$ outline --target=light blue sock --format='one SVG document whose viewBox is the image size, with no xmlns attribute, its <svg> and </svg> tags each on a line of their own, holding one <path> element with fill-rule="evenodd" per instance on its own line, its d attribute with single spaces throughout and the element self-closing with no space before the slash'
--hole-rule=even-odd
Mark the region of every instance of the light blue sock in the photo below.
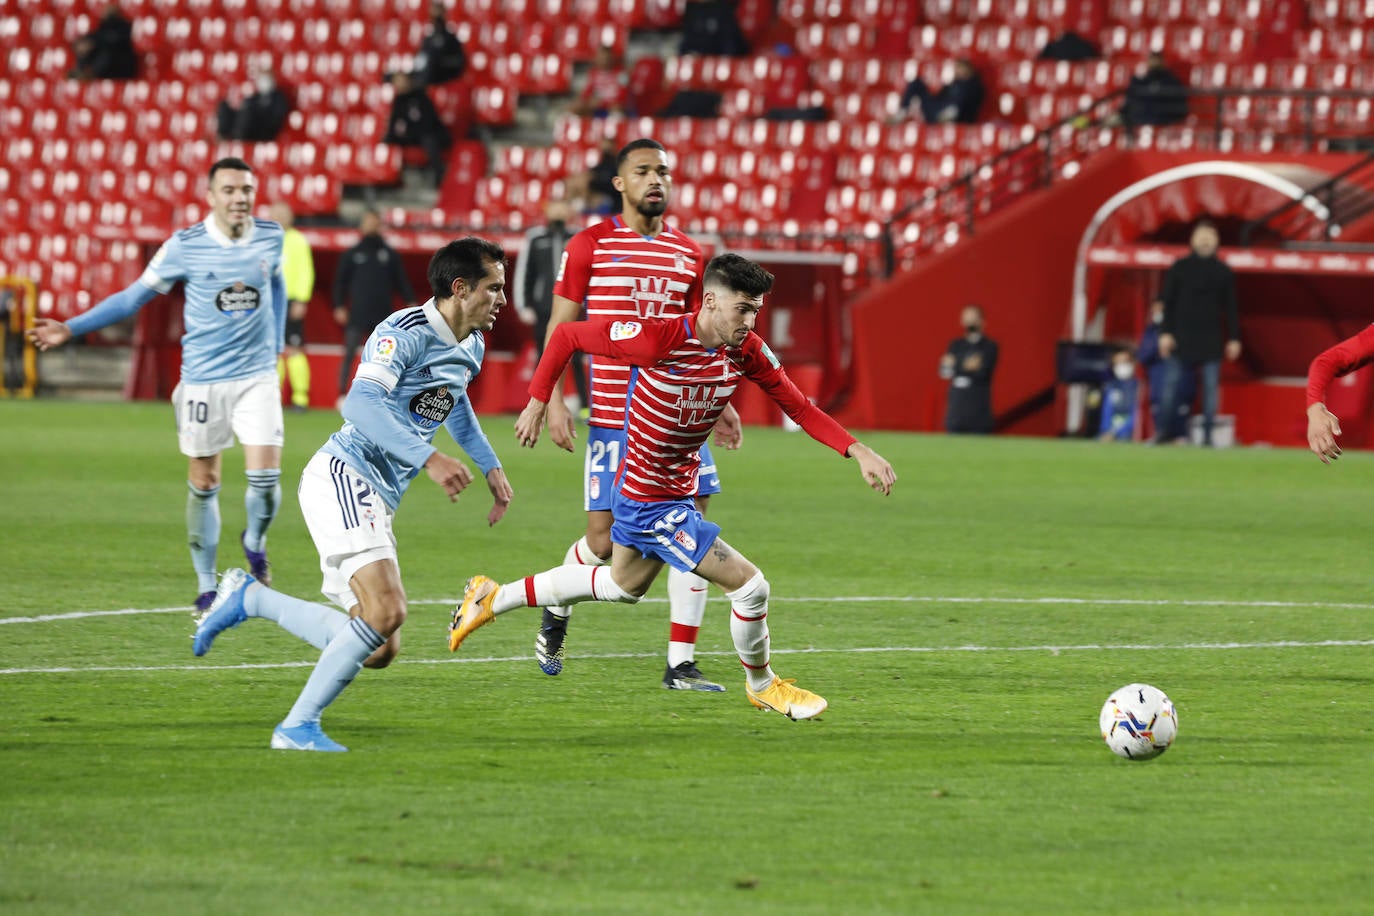
<svg viewBox="0 0 1374 916">
<path fill-rule="evenodd" d="M 282 723 L 285 728 L 297 727 L 308 722 L 318 722 L 323 712 L 352 681 L 369 655 L 385 643 L 385 639 L 360 618 L 352 618 L 324 650 L 316 666 L 292 709 Z"/>
<path fill-rule="evenodd" d="M 322 604 L 305 601 L 273 590 L 255 582 L 249 585 L 244 597 L 244 608 L 247 616 L 271 620 L 290 633 L 307 642 L 319 650 L 324 650 L 332 640 L 346 625 L 349 619 L 348 615 L 341 611 Z"/>
<path fill-rule="evenodd" d="M 281 500 L 280 469 L 246 470 L 248 487 L 245 493 L 245 503 L 247 522 L 244 538 L 244 546 L 255 552 L 261 552 L 264 548 L 267 529 L 276 515 Z"/>
<path fill-rule="evenodd" d="M 221 525 L 218 497 L 220 489 L 218 485 L 206 490 L 199 489 L 188 481 L 188 495 L 186 507 L 186 522 L 189 546 L 193 564 L 198 580 L 200 592 L 213 591 L 217 588 L 216 573 L 216 561 Z"/>
</svg>

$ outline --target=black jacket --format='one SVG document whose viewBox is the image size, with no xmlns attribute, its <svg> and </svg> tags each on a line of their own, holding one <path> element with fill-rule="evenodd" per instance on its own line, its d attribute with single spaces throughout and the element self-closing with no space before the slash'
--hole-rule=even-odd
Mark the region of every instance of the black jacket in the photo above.
<svg viewBox="0 0 1374 916">
<path fill-rule="evenodd" d="M 427 135 L 438 137 L 445 148 L 452 141 L 449 131 L 440 118 L 437 110 L 424 88 L 417 88 L 394 97 L 385 142 L 405 146 L 423 146 Z"/>
<path fill-rule="evenodd" d="M 394 296 L 399 295 L 405 303 L 416 302 L 414 291 L 404 271 L 401 256 L 378 235 L 367 235 L 341 256 L 334 286 L 334 303 L 336 307 L 348 306 L 349 310 L 348 326 L 369 331 L 394 311 Z"/>
<path fill-rule="evenodd" d="M 415 61 L 415 71 L 423 85 L 435 85 L 459 79 L 466 70 L 467 60 L 465 49 L 459 38 L 450 30 L 444 21 L 433 24 L 423 40 Z"/>
<path fill-rule="evenodd" d="M 988 337 L 980 335 L 977 340 L 970 340 L 966 335 L 951 341 L 946 353 L 954 357 L 953 373 L 949 390 L 945 429 L 954 433 L 991 433 L 993 429 L 993 417 L 991 399 L 991 383 L 998 356 L 998 345 Z M 980 365 L 975 369 L 966 369 L 964 363 L 971 356 L 980 357 Z"/>
<path fill-rule="evenodd" d="M 536 330 L 546 328 L 551 314 L 554 287 L 561 258 L 571 234 L 565 226 L 558 230 L 548 224 L 531 229 L 526 234 L 516 262 L 515 292 L 518 297 L 516 306 L 534 311 Z M 542 332 L 535 341 L 542 353 Z"/>
<path fill-rule="evenodd" d="M 88 77 L 102 79 L 136 79 L 138 68 L 137 54 L 132 41 L 132 23 L 121 15 L 116 14 L 102 18 L 96 27 L 86 36 L 91 43 L 90 49 L 78 62 L 79 67 Z"/>
<path fill-rule="evenodd" d="M 1133 77 L 1128 85 L 1121 113 L 1122 120 L 1129 126 L 1153 125 L 1158 126 L 1180 123 L 1188 116 L 1187 86 L 1168 68 L 1159 67 Z"/>
<path fill-rule="evenodd" d="M 1239 324 L 1234 275 L 1230 267 L 1214 256 L 1205 258 L 1192 253 L 1175 262 L 1165 274 L 1160 299 L 1164 305 L 1163 331 L 1174 336 L 1177 346 L 1176 356 L 1186 364 L 1221 360 L 1226 340 L 1239 340 Z M 1222 332 L 1223 318 L 1226 326 L 1226 337 Z"/>
</svg>

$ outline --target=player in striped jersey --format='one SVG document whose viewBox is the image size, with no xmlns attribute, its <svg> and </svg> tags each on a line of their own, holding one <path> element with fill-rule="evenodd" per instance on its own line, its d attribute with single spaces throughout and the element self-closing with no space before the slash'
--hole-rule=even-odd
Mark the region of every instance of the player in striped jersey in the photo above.
<svg viewBox="0 0 1374 916">
<path fill-rule="evenodd" d="M 203 612 L 214 597 L 220 524 L 221 452 L 238 440 L 243 446 L 248 487 L 245 496 L 247 523 L 239 541 L 254 575 L 270 583 L 265 536 L 280 504 L 280 463 L 284 435 L 276 366 L 284 340 L 286 299 L 281 267 L 283 232 L 279 223 L 252 217 L 256 186 L 250 165 L 239 158 L 224 158 L 210 166 L 208 198 L 211 213 L 204 221 L 174 234 L 160 248 L 136 282 L 65 323 L 41 318 L 28 335 L 44 350 L 128 318 L 159 293 L 167 293 L 179 281 L 184 284 L 184 326 L 180 382 L 173 394 L 181 450 L 188 458 L 188 493 L 186 517 L 190 550 L 199 588 L 196 609 Z"/>
<path fill-rule="evenodd" d="M 673 180 L 664 148 L 653 139 L 643 138 L 628 143 L 618 154 L 618 174 L 612 181 L 623 196 L 622 214 L 575 234 L 564 253 L 555 286 L 549 337 L 561 323 L 576 320 L 584 303 L 589 321 L 658 319 L 690 314 L 700 304 L 703 257 L 699 245 L 664 219 Z M 611 556 L 612 484 L 625 450 L 625 402 L 631 367 L 622 360 L 604 354 L 593 358 L 592 399 L 585 463 L 586 533 L 567 550 L 564 562 L 601 565 Z M 693 658 L 707 599 L 707 582 L 690 573 L 672 569 L 669 576 L 670 636 L 663 684 L 666 688 L 717 691 L 725 689 L 702 675 Z M 545 674 L 557 675 L 562 669 L 570 606 L 546 607 L 536 641 L 536 658 Z M 548 412 L 549 435 L 559 447 L 572 451 L 575 432 L 573 421 L 560 397 L 552 399 Z M 704 441 L 695 497 L 704 513 L 710 496 L 721 489 L 714 462 Z M 726 409 L 716 443 L 730 449 L 739 446 L 741 430 L 736 410 Z"/>
<path fill-rule="evenodd" d="M 758 569 L 719 537 L 720 528 L 703 517 L 691 499 L 700 459 L 697 453 L 743 377 L 755 382 L 814 439 L 857 461 L 864 480 L 887 496 L 896 480 L 891 464 L 857 440 L 802 394 L 752 327 L 774 278 L 764 268 L 736 254 L 723 254 L 707 267 L 702 308 L 696 315 L 677 318 L 563 324 L 553 336 L 530 385 L 531 399 L 516 423 L 517 438 L 527 447 L 536 444 L 556 379 L 574 350 L 618 358 L 631 365 L 627 452 L 615 486 L 611 568 L 569 564 L 501 586 L 483 575 L 471 578 L 450 628 L 450 650 L 456 650 L 471 632 L 514 608 L 591 600 L 636 603 L 664 565 L 693 572 L 723 589 L 732 602 L 731 633 L 746 674 L 746 694 L 752 705 L 797 719 L 814 717 L 827 707 L 825 699 L 776 676 L 770 666 L 767 615 L 769 584 Z"/>
<path fill-rule="evenodd" d="M 1374 325 L 1369 325 L 1359 333 L 1322 352 L 1310 363 L 1306 393 L 1308 424 L 1307 435 L 1310 449 L 1325 463 L 1338 459 L 1342 453 L 1335 439 L 1342 434 L 1338 418 L 1326 406 L 1329 387 L 1334 380 L 1357 370 L 1374 361 Z"/>
<path fill-rule="evenodd" d="M 466 388 L 481 367 L 485 347 L 483 331 L 490 330 L 504 300 L 505 264 L 502 248 L 479 238 L 452 241 L 433 256 L 427 273 L 435 298 L 420 307 L 399 310 L 377 326 L 365 345 L 361 363 L 343 406 L 344 424 L 308 462 L 299 487 L 299 502 L 320 557 L 322 591 L 344 611 L 290 597 L 253 581 L 241 569 L 226 572 L 212 605 L 200 622 L 192 644 L 195 656 L 206 654 L 217 635 L 251 617 L 264 617 L 322 650 L 320 660 L 291 711 L 272 733 L 273 749 L 346 751 L 321 730 L 321 714 L 363 667 L 385 668 L 399 651 L 399 631 L 407 612 L 391 519 L 409 485 L 422 468 L 454 500 L 473 478 L 465 464 L 437 450 L 431 442 L 442 424 L 483 473 L 495 501 L 487 520 L 492 526 L 503 517 L 513 492 L 467 398 Z"/>
</svg>

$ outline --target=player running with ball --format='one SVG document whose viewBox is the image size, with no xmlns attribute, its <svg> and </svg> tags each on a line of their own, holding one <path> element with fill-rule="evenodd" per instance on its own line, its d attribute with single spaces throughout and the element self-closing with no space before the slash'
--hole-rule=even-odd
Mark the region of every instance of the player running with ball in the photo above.
<svg viewBox="0 0 1374 916">
<path fill-rule="evenodd" d="M 537 442 L 554 385 L 575 350 L 621 360 L 633 366 L 627 398 L 627 452 L 615 480 L 610 567 L 564 565 L 502 586 L 484 575 L 470 578 L 450 628 L 450 650 L 456 650 L 473 631 L 513 608 L 571 604 L 587 600 L 635 603 L 645 594 L 664 564 L 697 574 L 723 589 L 732 603 L 731 635 L 747 676 L 747 696 L 754 706 L 804 720 L 826 709 L 827 700 L 776 676 L 771 669 L 767 616 L 769 584 L 758 568 L 719 537 L 720 528 L 703 517 L 692 499 L 700 459 L 698 452 L 743 377 L 755 382 L 814 439 L 857 461 L 863 478 L 878 492 L 889 495 L 896 478 L 891 465 L 814 405 L 796 387 L 762 339 L 752 329 L 774 277 L 757 264 L 738 255 L 725 254 L 713 259 L 706 269 L 701 310 L 694 315 L 660 320 L 564 323 L 557 328 L 530 384 L 531 399 L 516 423 L 517 439 L 527 447 Z"/>
</svg>

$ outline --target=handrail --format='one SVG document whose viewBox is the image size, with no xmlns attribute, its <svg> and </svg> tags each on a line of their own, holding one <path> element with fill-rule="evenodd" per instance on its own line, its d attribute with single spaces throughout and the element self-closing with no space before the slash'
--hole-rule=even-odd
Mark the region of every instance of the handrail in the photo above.
<svg viewBox="0 0 1374 916">
<path fill-rule="evenodd" d="M 1330 211 L 1332 201 L 1331 197 L 1338 184 L 1361 170 L 1374 167 L 1374 152 L 1317 185 L 1304 191 L 1301 197 L 1288 200 L 1262 215 L 1246 222 L 1240 230 L 1239 245 L 1249 246 L 1254 232 L 1271 221 L 1301 206 L 1308 200 L 1316 200 L 1321 203 Z M 1334 217 L 1334 213 L 1328 216 L 1323 231 L 1323 237 L 1330 240 Z M 1325 199 L 1319 195 L 1326 195 Z"/>
<path fill-rule="evenodd" d="M 1109 145 L 1132 145 L 1147 128 L 1118 127 L 1111 122 L 1127 90 L 1120 89 L 1095 99 L 1082 109 L 1039 130 L 1033 138 L 1018 146 L 996 154 L 959 177 L 929 191 L 920 199 L 902 208 L 883 223 L 884 272 L 889 277 L 896 271 L 898 250 L 897 225 L 926 213 L 932 217 L 925 226 L 916 225 L 917 238 L 925 244 L 923 250 L 936 247 L 940 241 L 928 242 L 942 225 L 946 233 L 974 234 L 979 215 L 984 216 L 1030 191 L 1052 185 L 1060 168 L 1078 163 Z M 1226 126 L 1227 103 L 1241 99 L 1285 98 L 1295 100 L 1301 105 L 1300 131 L 1295 134 L 1270 129 L 1262 131 L 1268 138 L 1301 139 L 1303 148 L 1312 149 L 1319 141 L 1314 129 L 1318 100 L 1369 99 L 1368 93 L 1352 90 L 1310 90 L 1165 87 L 1154 93 L 1153 98 L 1214 99 L 1212 123 L 1183 123 L 1167 127 L 1210 131 L 1213 146 L 1223 146 L 1228 134 L 1246 125 Z M 1059 139 L 1071 129 L 1067 143 Z M 1058 158 L 1067 150 L 1069 155 L 1062 161 Z"/>
</svg>

